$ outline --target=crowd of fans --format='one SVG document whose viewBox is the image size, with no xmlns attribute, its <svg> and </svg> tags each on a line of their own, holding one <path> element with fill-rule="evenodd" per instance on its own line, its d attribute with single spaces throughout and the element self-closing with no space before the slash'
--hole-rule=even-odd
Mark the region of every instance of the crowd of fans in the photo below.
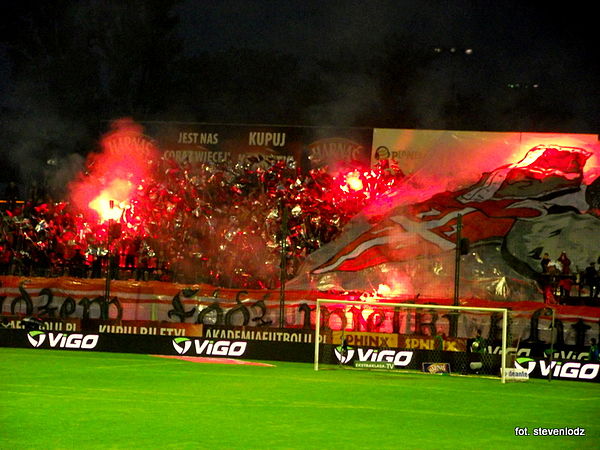
<svg viewBox="0 0 600 450">
<path fill-rule="evenodd" d="M 275 288 L 280 282 L 284 255 L 286 276 L 293 276 L 307 255 L 334 238 L 355 214 L 373 198 L 385 196 L 402 182 L 403 174 L 384 167 L 363 175 L 361 191 L 351 192 L 323 170 L 314 170 L 302 176 L 293 168 L 260 160 L 247 166 L 227 169 L 204 166 L 161 166 L 157 177 L 139 192 L 149 206 L 147 211 L 136 212 L 145 217 L 142 233 L 124 227 L 124 232 L 101 237 L 72 210 L 67 202 L 52 200 L 42 185 L 32 181 L 24 194 L 15 181 L 7 184 L 0 205 L 0 275 L 55 277 L 105 278 L 109 274 L 114 279 L 154 280 L 193 283 L 199 282 L 234 288 Z M 542 282 L 546 301 L 551 303 L 568 299 L 575 286 L 579 297 L 583 292 L 597 298 L 600 293 L 600 276 L 593 261 L 585 269 L 573 268 L 567 253 L 554 258 L 545 253 L 541 259 Z M 287 244 L 282 253 L 282 236 Z"/>
<path fill-rule="evenodd" d="M 545 302 L 550 303 L 557 303 L 557 296 L 560 302 L 568 302 L 573 288 L 576 287 L 578 296 L 581 296 L 584 290 L 589 293 L 589 297 L 598 298 L 600 289 L 600 274 L 596 267 L 596 262 L 592 261 L 585 269 L 581 270 L 577 267 L 573 270 L 571 261 L 564 250 L 557 258 L 552 259 L 549 253 L 544 253 L 540 260 Z M 600 256 L 597 263 L 600 265 Z"/>
<path fill-rule="evenodd" d="M 281 282 L 281 272 L 288 279 L 295 275 L 306 256 L 338 235 L 351 218 L 371 201 L 393 192 L 404 179 L 403 173 L 384 167 L 352 175 L 361 178 L 360 189 L 352 190 L 345 183 L 344 174 L 339 181 L 324 169 L 316 169 L 303 173 L 282 161 L 257 158 L 235 166 L 221 167 L 202 165 L 175 164 L 171 161 L 160 161 L 153 169 L 155 176 L 135 191 L 135 227 L 124 222 L 121 232 L 114 236 L 85 221 L 67 202 L 50 199 L 38 186 L 33 185 L 24 202 L 18 202 L 13 184 L 7 187 L 0 225 L 0 274 L 53 277 L 66 276 L 104 278 L 109 270 L 113 278 L 201 283 L 234 288 L 276 288 Z"/>
<path fill-rule="evenodd" d="M 10 182 L 6 187 L 0 207 L 0 275 L 53 277 L 68 276 L 83 278 L 105 278 L 109 270 L 113 279 L 157 280 L 170 281 L 173 275 L 167 260 L 159 261 L 159 255 L 152 253 L 141 253 L 140 241 L 123 240 L 112 246 L 110 255 L 106 246 L 90 247 L 84 248 L 76 237 L 77 227 L 69 213 L 65 211 L 66 204 L 62 202 L 55 202 L 35 182 L 30 186 L 24 200 L 15 182 Z"/>
</svg>

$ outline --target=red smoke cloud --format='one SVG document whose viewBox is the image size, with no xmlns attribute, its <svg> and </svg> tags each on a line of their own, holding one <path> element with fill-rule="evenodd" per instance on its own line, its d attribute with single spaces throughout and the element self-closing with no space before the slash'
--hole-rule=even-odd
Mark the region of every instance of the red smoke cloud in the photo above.
<svg viewBox="0 0 600 450">
<path fill-rule="evenodd" d="M 100 144 L 101 151 L 91 154 L 88 158 L 86 171 L 70 184 L 70 202 L 85 223 L 102 225 L 110 219 L 124 222 L 131 227 L 137 225 L 136 221 L 135 210 L 140 200 L 138 194 L 148 180 L 153 178 L 152 170 L 153 164 L 159 157 L 159 153 L 150 139 L 143 135 L 143 128 L 129 119 L 121 119 L 113 123 L 112 130 L 103 137 Z"/>
</svg>

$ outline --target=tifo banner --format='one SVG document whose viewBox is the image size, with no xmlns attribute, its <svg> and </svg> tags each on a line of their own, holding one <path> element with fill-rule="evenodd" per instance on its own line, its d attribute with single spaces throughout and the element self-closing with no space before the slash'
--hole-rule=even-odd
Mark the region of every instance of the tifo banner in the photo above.
<svg viewBox="0 0 600 450">
<path fill-rule="evenodd" d="M 521 301 L 539 299 L 555 305 L 559 294 L 565 302 L 571 295 L 592 297 L 594 290 L 581 274 L 600 258 L 600 247 L 596 238 L 600 232 L 600 152 L 596 135 L 530 135 L 514 133 L 458 133 L 432 132 L 438 142 L 425 142 L 420 150 L 413 151 L 423 157 L 407 170 L 414 170 L 386 205 L 378 204 L 366 209 L 349 223 L 337 239 L 309 255 L 298 275 L 289 285 L 296 289 L 308 289 L 369 290 L 385 295 L 452 297 L 455 286 L 456 252 L 461 250 L 460 297 Z M 404 137 L 414 137 L 417 146 L 421 132 L 413 131 Z"/>
<path fill-rule="evenodd" d="M 19 318 L 33 315 L 52 322 L 65 321 L 61 325 L 51 324 L 49 330 L 72 331 L 91 326 L 100 333 L 151 334 L 179 336 L 201 334 L 193 325 L 224 327 L 272 328 L 312 330 L 315 325 L 315 306 L 317 298 L 357 300 L 349 294 L 306 291 L 289 291 L 282 300 L 280 291 L 219 289 L 206 285 L 183 285 L 165 282 L 114 281 L 111 285 L 109 302 L 105 297 L 105 281 L 100 279 L 0 277 L 0 318 L 4 327 L 20 328 Z M 437 343 L 433 336 L 444 336 L 441 346 L 448 351 L 459 344 L 449 339 L 449 322 L 447 316 L 435 311 L 385 307 L 378 306 L 376 301 L 365 301 L 364 305 L 348 309 L 345 305 L 331 304 L 322 311 L 321 329 L 325 332 L 332 331 L 363 332 L 376 333 L 363 339 L 374 340 L 378 333 L 390 333 L 408 336 L 410 348 L 429 348 Z M 532 344 L 549 343 L 551 339 L 551 309 L 541 302 L 498 302 L 464 298 L 460 306 L 509 308 L 509 335 L 515 340 Z M 599 335 L 600 308 L 591 306 L 558 306 L 553 307 L 556 319 L 554 340 L 557 345 L 575 345 L 581 348 Z M 458 338 L 473 337 L 475 330 L 480 330 L 484 336 L 495 342 L 501 329 L 501 317 L 477 312 L 460 313 Z M 452 300 L 439 298 L 399 298 L 393 302 L 432 303 L 450 305 Z M 284 323 L 280 323 L 282 311 Z"/>
<path fill-rule="evenodd" d="M 354 162 L 360 163 L 365 166 L 369 166 L 372 141 L 372 128 L 347 128 L 257 125 L 211 124 L 167 122 L 143 122 L 147 135 L 152 137 L 163 151 L 165 156 L 179 162 L 215 164 L 223 163 L 234 164 L 247 162 L 260 157 L 292 163 L 305 170 Z"/>
<path fill-rule="evenodd" d="M 598 134 L 572 134 L 468 131 L 398 129 L 374 128 L 373 133 L 373 143 L 371 157 L 372 165 L 383 160 L 393 161 L 404 174 L 426 176 L 435 181 L 432 185 L 443 190 L 448 188 L 452 189 L 480 178 L 482 173 L 519 160 L 531 148 L 541 145 L 560 146 L 585 148 L 591 151 L 598 148 Z"/>
</svg>

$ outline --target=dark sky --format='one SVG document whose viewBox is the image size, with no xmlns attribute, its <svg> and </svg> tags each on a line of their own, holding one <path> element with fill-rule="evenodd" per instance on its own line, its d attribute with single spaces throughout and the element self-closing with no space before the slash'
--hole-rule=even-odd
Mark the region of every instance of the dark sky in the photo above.
<svg viewBox="0 0 600 450">
<path fill-rule="evenodd" d="M 290 0 L 279 2 L 256 0 L 217 1 L 211 0 L 201 2 L 187 0 L 179 8 L 180 28 L 188 53 L 244 46 L 252 48 L 271 49 L 294 54 L 308 61 L 327 56 L 333 52 L 346 52 L 360 59 L 379 51 L 393 33 L 423 47 L 472 48 L 474 61 L 489 68 L 489 73 L 499 73 L 509 78 L 533 79 L 547 72 L 568 75 L 574 80 L 587 79 L 586 73 L 598 69 L 590 66 L 597 63 L 596 13 L 584 2 L 575 2 L 572 10 L 567 9 L 563 3 L 528 1 L 467 1 L 463 0 L 445 1 L 312 1 Z"/>
<path fill-rule="evenodd" d="M 297 56 L 307 67 L 332 55 L 343 54 L 355 60 L 358 65 L 382 51 L 392 38 L 408 40 L 411 45 L 428 49 L 457 47 L 460 57 L 451 59 L 443 53 L 431 71 L 423 76 L 423 81 L 417 89 L 426 101 L 448 89 L 447 80 L 451 76 L 454 82 L 482 92 L 489 97 L 500 96 L 508 83 L 538 84 L 540 89 L 553 90 L 555 95 L 567 98 L 575 105 L 581 121 L 598 111 L 598 57 L 596 29 L 597 13 L 588 2 L 573 2 L 568 9 L 564 3 L 513 0 L 491 1 L 458 0 L 448 1 L 383 0 L 361 1 L 327 1 L 289 0 L 277 2 L 262 0 L 182 0 L 176 10 L 179 23 L 177 30 L 187 55 L 237 48 L 269 50 Z M 4 102 L 10 82 L 3 46 L 0 45 L 0 90 Z M 468 47 L 472 52 L 468 58 L 460 52 Z M 591 122 L 587 128 L 596 129 L 599 124 Z"/>
<path fill-rule="evenodd" d="M 178 8 L 181 26 L 188 51 L 242 46 L 271 48 L 304 56 L 321 56 L 334 49 L 343 49 L 362 54 L 377 48 L 390 33 L 399 32 L 416 41 L 433 45 L 476 47 L 511 51 L 504 56 L 518 57 L 522 55 L 554 53 L 572 44 L 577 48 L 582 42 L 582 38 L 593 38 L 593 15 L 581 8 L 571 13 L 564 6 L 532 1 L 467 1 L 463 0 L 441 1 L 313 1 L 289 0 L 281 2 L 270 2 L 262 0 L 206 1 L 194 1 L 186 0 Z"/>
<path fill-rule="evenodd" d="M 445 116 L 448 97 L 462 93 L 470 95 L 478 102 L 474 119 L 485 117 L 495 118 L 502 112 L 502 119 L 487 121 L 486 130 L 506 131 L 505 117 L 516 116 L 514 124 L 527 126 L 529 131 L 536 131 L 536 123 L 526 120 L 527 108 L 516 109 L 515 94 L 526 102 L 528 91 L 535 90 L 544 109 L 557 115 L 558 131 L 598 133 L 600 126 L 600 101 L 597 38 L 597 13 L 591 2 L 544 2 L 519 0 L 387 1 L 229 0 L 183 0 L 175 10 L 179 23 L 176 29 L 186 56 L 195 56 L 240 48 L 274 52 L 297 57 L 301 63 L 298 70 L 319 71 L 319 62 L 343 57 L 357 65 L 356 73 L 328 80 L 336 96 L 335 100 L 309 111 L 299 125 L 324 125 L 333 118 L 344 124 L 361 125 L 355 121 L 364 110 L 376 110 L 381 99 L 381 79 L 364 67 L 395 45 L 405 45 L 431 53 L 438 47 L 442 49 L 426 72 L 419 73 L 399 103 L 405 103 L 410 113 L 422 127 L 454 129 Z M 42 142 L 54 132 L 64 142 L 85 131 L 76 123 L 63 121 L 41 91 L 22 88 L 28 84 L 12 78 L 4 44 L 0 43 L 0 105 L 13 104 L 23 105 L 23 138 L 18 140 L 20 148 L 8 150 L 12 160 L 18 162 L 17 154 L 30 161 Z M 72 2 L 79 12 L 102 3 L 90 1 Z M 459 129 L 479 130 L 483 121 L 470 122 L 468 117 Z M 255 122 L 269 121 L 258 111 L 249 111 Z M 393 127 L 403 128 L 402 117 L 392 118 Z M 0 20 L 3 26 L 15 18 L 5 13 Z M 524 87 L 516 92 L 507 85 L 518 83 Z M 569 109 L 568 118 L 561 122 L 562 109 Z M 278 116 L 276 123 L 290 123 L 284 116 Z M 211 117 L 203 117 L 202 121 L 211 121 Z M 170 120 L 166 110 L 163 119 Z M 218 121 L 227 121 L 226 114 Z M 269 99 L 268 88 L 263 95 Z"/>
<path fill-rule="evenodd" d="M 391 39 L 406 40 L 412 46 L 428 51 L 436 47 L 444 49 L 439 58 L 413 89 L 412 104 L 421 109 L 416 115 L 433 115 L 451 89 L 450 83 L 468 91 L 479 92 L 488 99 L 499 98 L 500 104 L 490 101 L 490 108 L 502 108 L 507 85 L 516 83 L 541 89 L 542 95 L 559 97 L 572 104 L 577 117 L 573 129 L 596 131 L 599 125 L 598 59 L 595 10 L 584 2 L 575 2 L 569 10 L 564 3 L 514 0 L 490 1 L 457 0 L 447 1 L 383 0 L 361 1 L 314 1 L 292 0 L 273 2 L 263 0 L 203 1 L 186 0 L 178 8 L 180 23 L 179 29 L 184 41 L 184 48 L 189 54 L 240 47 L 256 48 L 294 54 L 310 68 L 317 61 L 341 54 L 355 60 L 358 67 L 394 44 Z M 372 100 L 375 80 L 361 76 L 353 80 L 334 80 L 344 86 L 338 90 L 357 97 L 358 108 Z M 340 109 L 348 108 L 348 102 L 341 100 Z M 463 49 L 472 49 L 471 56 L 465 56 Z M 451 47 L 458 50 L 449 57 Z"/>
</svg>

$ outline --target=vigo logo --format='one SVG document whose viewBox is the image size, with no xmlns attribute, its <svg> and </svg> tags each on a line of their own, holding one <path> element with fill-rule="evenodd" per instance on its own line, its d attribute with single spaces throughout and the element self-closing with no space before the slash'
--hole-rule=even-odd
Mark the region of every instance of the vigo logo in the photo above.
<svg viewBox="0 0 600 450">
<path fill-rule="evenodd" d="M 99 335 L 85 335 L 77 333 L 72 334 L 48 333 L 41 331 L 30 331 L 27 335 L 29 342 L 33 347 L 38 348 L 42 346 L 46 341 L 46 336 L 49 347 L 54 348 L 84 349 L 89 350 L 95 348 L 99 339 Z"/>
<path fill-rule="evenodd" d="M 355 350 L 351 347 L 347 347 L 347 348 L 346 352 L 344 352 L 342 346 L 338 346 L 334 348 L 334 352 L 336 357 L 341 364 L 345 364 L 353 359 L 355 352 Z"/>
<path fill-rule="evenodd" d="M 578 362 L 571 361 L 567 362 L 553 361 L 549 363 L 543 360 L 539 360 L 539 364 L 540 374 L 544 377 L 548 376 L 552 370 L 552 376 L 556 378 L 579 379 L 592 380 L 596 378 L 600 372 L 600 364 L 596 363 L 589 363 L 585 364 Z M 537 365 L 536 361 L 530 358 L 517 358 L 514 367 L 527 370 L 527 374 L 531 374 Z"/>
<path fill-rule="evenodd" d="M 246 352 L 247 343 L 242 341 L 233 341 L 221 340 L 217 341 L 193 339 L 193 340 L 183 337 L 173 339 L 172 344 L 177 353 L 181 355 L 186 354 L 192 347 L 197 355 L 224 356 L 241 356 Z"/>
<path fill-rule="evenodd" d="M 181 338 L 177 338 L 173 339 L 172 343 L 174 348 L 177 352 L 179 354 L 185 354 L 190 348 L 192 344 L 191 340 L 187 338 L 183 337 Z"/>
<path fill-rule="evenodd" d="M 536 366 L 536 364 L 535 360 L 530 358 L 524 357 L 520 358 L 515 359 L 515 368 L 527 370 L 528 375 L 532 373 Z"/>
<path fill-rule="evenodd" d="M 506 347 L 507 354 L 515 353 L 517 357 L 529 357 L 531 353 L 531 349 L 524 347 L 520 348 L 512 347 Z M 486 347 L 489 354 L 496 354 L 500 355 L 502 352 L 502 346 L 492 346 L 490 345 Z"/>
<path fill-rule="evenodd" d="M 30 331 L 27 336 L 28 339 L 31 345 L 36 348 L 41 346 L 45 340 L 46 336 L 46 333 L 42 331 Z"/>
<path fill-rule="evenodd" d="M 356 348 L 356 356 L 360 362 L 370 361 L 375 362 L 390 362 L 399 367 L 404 367 L 409 365 L 413 356 L 413 352 L 411 351 L 378 350 L 370 349 Z M 350 349 L 344 359 L 338 348 L 334 348 L 335 355 L 341 363 L 345 364 L 350 362 L 355 355 L 354 349 Z"/>
</svg>

